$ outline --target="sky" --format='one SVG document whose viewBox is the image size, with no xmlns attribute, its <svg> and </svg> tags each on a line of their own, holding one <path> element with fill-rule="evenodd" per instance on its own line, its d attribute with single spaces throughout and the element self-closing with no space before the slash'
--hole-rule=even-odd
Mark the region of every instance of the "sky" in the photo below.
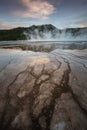
<svg viewBox="0 0 87 130">
<path fill-rule="evenodd" d="M 15 28 L 20 26 L 21 27 L 28 27 L 32 25 L 33 25 L 52 24 L 58 28 L 60 29 L 67 28 L 83 27 L 87 27 L 87 0 L 0 0 L 0 29 L 6 29 Z"/>
</svg>

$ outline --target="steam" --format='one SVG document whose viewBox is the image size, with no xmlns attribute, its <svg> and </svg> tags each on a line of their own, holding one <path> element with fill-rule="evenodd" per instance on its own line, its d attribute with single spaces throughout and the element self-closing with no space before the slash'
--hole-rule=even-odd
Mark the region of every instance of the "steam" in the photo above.
<svg viewBox="0 0 87 130">
<path fill-rule="evenodd" d="M 84 28 L 78 31 L 74 34 L 70 31 L 67 32 L 67 29 L 63 30 L 53 29 L 55 30 L 48 30 L 48 28 L 44 27 L 46 28 L 42 31 L 41 32 L 38 28 L 33 30 L 34 31 L 29 31 L 29 30 L 24 32 L 24 36 L 25 35 L 27 40 L 36 41 L 87 41 L 87 27 L 86 29 Z"/>
</svg>

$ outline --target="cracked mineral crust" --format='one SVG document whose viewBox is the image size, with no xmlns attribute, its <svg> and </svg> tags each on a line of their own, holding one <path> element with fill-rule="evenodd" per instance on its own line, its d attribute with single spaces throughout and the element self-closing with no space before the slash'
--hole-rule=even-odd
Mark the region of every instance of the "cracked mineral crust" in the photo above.
<svg viewBox="0 0 87 130">
<path fill-rule="evenodd" d="M 5 50 L 6 49 L 0 49 L 0 130 L 87 130 L 87 50 L 81 50 L 83 51 L 76 50 L 70 51 L 72 50 L 61 50 L 57 49 L 49 53 L 33 52 L 29 51 L 13 50 L 9 49 Z"/>
</svg>

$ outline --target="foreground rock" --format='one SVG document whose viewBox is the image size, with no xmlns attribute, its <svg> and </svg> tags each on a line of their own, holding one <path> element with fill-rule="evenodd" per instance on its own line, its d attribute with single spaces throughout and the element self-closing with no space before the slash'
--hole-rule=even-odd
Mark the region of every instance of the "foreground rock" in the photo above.
<svg viewBox="0 0 87 130">
<path fill-rule="evenodd" d="M 81 51 L 73 51 L 65 50 L 67 51 L 60 50 L 56 50 L 48 54 L 49 53 L 36 53 L 27 51 L 9 50 L 1 49 L 0 52 L 0 130 L 87 130 L 87 74 L 87 50 Z"/>
</svg>

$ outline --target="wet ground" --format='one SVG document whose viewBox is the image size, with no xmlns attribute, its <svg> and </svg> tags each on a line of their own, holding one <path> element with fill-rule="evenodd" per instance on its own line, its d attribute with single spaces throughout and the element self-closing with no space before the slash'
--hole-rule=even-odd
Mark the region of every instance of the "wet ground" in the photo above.
<svg viewBox="0 0 87 130">
<path fill-rule="evenodd" d="M 81 49 L 79 50 L 83 49 L 87 49 L 87 41 L 0 41 L 0 48 L 3 48 L 8 49 L 6 48 L 14 49 L 29 50 L 35 51 L 38 52 L 38 51 L 40 52 L 44 51 L 42 52 L 50 52 L 56 49 L 71 49 L 69 50 L 77 49 Z"/>
<path fill-rule="evenodd" d="M 0 130 L 87 130 L 87 51 L 86 49 L 82 50 L 69 50 L 56 49 L 48 53 L 49 52 L 41 52 L 23 51 L 19 49 L 0 49 Z"/>
</svg>

